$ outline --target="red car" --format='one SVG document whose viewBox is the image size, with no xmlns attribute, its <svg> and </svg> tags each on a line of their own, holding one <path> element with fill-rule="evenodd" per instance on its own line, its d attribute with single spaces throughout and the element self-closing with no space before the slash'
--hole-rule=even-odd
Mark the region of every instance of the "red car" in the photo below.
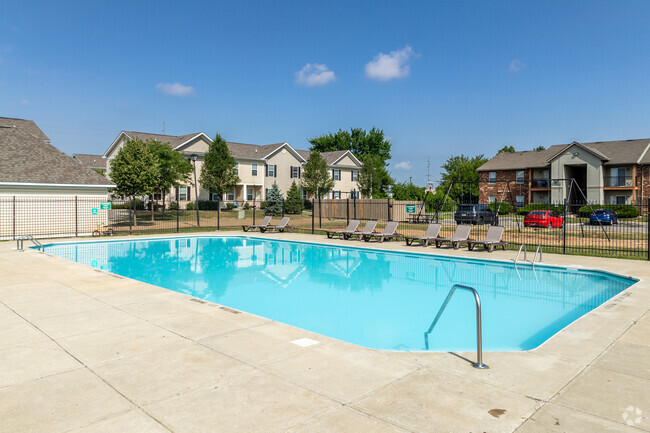
<svg viewBox="0 0 650 433">
<path fill-rule="evenodd" d="M 564 222 L 563 218 L 558 216 L 556 212 L 549 210 L 537 210 L 529 212 L 525 217 L 524 220 L 524 227 L 534 227 L 559 228 L 563 226 Z"/>
</svg>

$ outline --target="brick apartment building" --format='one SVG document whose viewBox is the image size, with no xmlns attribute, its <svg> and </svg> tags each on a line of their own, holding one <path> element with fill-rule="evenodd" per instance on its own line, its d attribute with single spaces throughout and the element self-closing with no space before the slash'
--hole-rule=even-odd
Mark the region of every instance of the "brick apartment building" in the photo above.
<svg viewBox="0 0 650 433">
<path fill-rule="evenodd" d="M 480 185 L 479 199 L 482 204 L 501 200 L 515 202 L 519 207 L 531 203 L 545 203 L 550 204 L 563 203 L 570 191 L 569 201 L 577 203 L 584 201 L 584 196 L 589 202 L 605 204 L 632 204 L 647 200 L 650 195 L 650 138 L 630 140 L 586 143 L 575 142 L 568 144 L 554 145 L 545 150 L 538 151 L 506 152 L 498 154 L 478 169 Z M 575 179 L 574 187 L 570 188 L 570 179 Z"/>
</svg>

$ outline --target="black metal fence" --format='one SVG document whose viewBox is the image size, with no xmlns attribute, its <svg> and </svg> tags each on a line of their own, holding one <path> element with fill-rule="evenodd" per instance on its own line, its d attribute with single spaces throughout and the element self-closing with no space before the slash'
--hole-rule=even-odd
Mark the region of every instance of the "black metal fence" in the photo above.
<svg viewBox="0 0 650 433">
<path fill-rule="evenodd" d="M 246 208 L 230 208 L 226 203 L 216 204 L 209 209 L 150 209 L 140 201 L 133 202 L 113 200 L 109 203 L 94 197 L 0 197 L 0 240 L 11 240 L 26 234 L 39 238 L 90 236 L 96 231 L 102 235 L 109 229 L 115 234 L 175 233 L 222 230 L 241 230 L 242 226 L 260 223 L 268 211 L 263 204 L 254 203 Z M 518 249 L 521 244 L 534 248 L 540 244 L 545 252 L 628 258 L 650 260 L 650 222 L 648 218 L 649 201 L 623 206 L 578 202 L 558 206 L 537 204 L 517 208 L 517 203 L 490 204 L 496 215 L 494 220 L 479 218 L 474 221 L 459 221 L 473 224 L 470 238 L 483 239 L 491 223 L 505 227 L 504 238 L 512 249 Z M 423 235 L 429 222 L 442 223 L 441 236 L 452 236 L 458 224 L 458 215 L 467 205 L 450 201 L 409 201 L 354 199 L 316 200 L 305 203 L 305 209 L 288 213 L 289 208 L 284 201 L 272 218 L 275 223 L 283 216 L 289 216 L 294 230 L 307 233 L 322 233 L 326 230 L 345 228 L 351 219 L 378 220 L 377 230 L 381 230 L 388 221 L 399 221 L 398 232 L 407 236 Z M 556 220 L 541 226 L 533 226 L 525 219 L 528 212 L 535 209 L 556 212 Z M 616 221 L 594 221 L 591 217 L 593 210 L 611 207 L 619 213 Z"/>
</svg>

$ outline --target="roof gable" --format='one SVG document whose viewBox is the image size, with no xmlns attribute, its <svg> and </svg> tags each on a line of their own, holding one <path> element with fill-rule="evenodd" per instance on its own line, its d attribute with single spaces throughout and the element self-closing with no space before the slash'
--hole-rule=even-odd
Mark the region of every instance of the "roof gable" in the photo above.
<svg viewBox="0 0 650 433">
<path fill-rule="evenodd" d="M 605 155 L 601 152 L 595 149 L 586 146 L 575 141 L 565 146 L 560 150 L 551 156 L 546 162 L 550 163 L 555 159 L 566 152 L 573 147 L 578 147 L 594 155 L 604 161 L 609 161 L 609 157 Z"/>
</svg>

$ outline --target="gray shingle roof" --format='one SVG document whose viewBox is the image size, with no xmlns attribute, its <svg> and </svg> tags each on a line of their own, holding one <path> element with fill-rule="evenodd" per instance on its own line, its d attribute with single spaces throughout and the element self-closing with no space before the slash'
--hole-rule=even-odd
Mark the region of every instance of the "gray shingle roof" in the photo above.
<svg viewBox="0 0 650 433">
<path fill-rule="evenodd" d="M 68 155 L 49 144 L 49 140 L 33 121 L 20 119 L 0 118 L 0 182 L 48 183 L 57 184 L 113 185 L 110 181 L 93 171 L 81 165 Z"/>
<path fill-rule="evenodd" d="M 78 154 L 76 153 L 72 156 L 77 159 L 80 164 L 86 167 L 93 169 L 99 168 L 100 169 L 106 169 L 106 159 L 103 158 L 102 155 L 84 154 Z"/>
<path fill-rule="evenodd" d="M 231 142 L 227 142 L 227 145 L 231 153 L 235 158 L 256 159 L 261 159 L 276 150 L 286 143 L 283 142 L 264 145 L 258 145 L 241 143 Z"/>
<path fill-rule="evenodd" d="M 328 165 L 332 165 L 336 161 L 341 158 L 344 154 L 348 152 L 347 150 L 341 150 L 339 151 L 321 152 L 321 154 L 326 161 Z M 302 150 L 297 150 L 306 161 L 309 157 L 311 151 Z"/>
<path fill-rule="evenodd" d="M 122 131 L 127 135 L 132 138 L 138 138 L 144 141 L 151 139 L 156 140 L 162 143 L 168 143 L 173 149 L 202 133 L 198 132 L 192 134 L 188 134 L 180 136 L 173 136 L 169 135 L 155 134 L 133 131 Z"/>
<path fill-rule="evenodd" d="M 601 142 L 579 143 L 584 147 L 592 151 L 604 159 L 604 166 L 636 164 L 643 155 L 643 159 L 639 162 L 646 164 L 650 163 L 650 151 L 644 154 L 645 149 L 650 145 L 650 139 L 637 139 L 633 140 L 625 140 Z M 549 160 L 560 153 L 572 144 L 564 144 L 560 145 L 554 145 L 542 151 L 505 152 L 497 155 L 480 167 L 478 171 L 512 170 L 530 168 L 541 168 L 550 166 Z"/>
</svg>

